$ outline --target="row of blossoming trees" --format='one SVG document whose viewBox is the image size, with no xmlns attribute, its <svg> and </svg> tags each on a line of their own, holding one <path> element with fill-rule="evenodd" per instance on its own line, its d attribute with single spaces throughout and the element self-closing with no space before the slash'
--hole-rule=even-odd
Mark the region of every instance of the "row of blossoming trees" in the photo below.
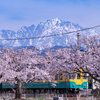
<svg viewBox="0 0 100 100">
<path fill-rule="evenodd" d="M 0 49 L 0 73 L 1 79 L 0 77 L 0 82 L 7 81 L 11 84 L 10 82 L 12 81 L 16 84 L 15 97 L 16 98 L 21 98 L 21 88 L 23 84 L 21 84 L 24 80 L 24 84 L 25 83 L 32 81 L 32 82 L 37 80 L 40 79 L 45 82 L 45 80 L 49 79 L 49 81 L 52 81 L 54 74 L 61 72 L 64 72 L 65 75 L 73 70 L 76 71 L 80 71 L 79 68 L 84 69 L 80 72 L 88 73 L 91 77 L 100 82 L 100 46 L 99 35 L 98 37 L 94 36 L 94 37 L 85 38 L 85 36 L 80 42 L 80 47 L 82 47 L 85 49 L 81 50 L 80 51 L 79 46 L 75 45 L 77 46 L 70 45 L 70 47 L 68 48 L 61 48 L 55 51 L 54 51 L 50 49 L 45 49 L 45 53 L 44 54 L 40 54 L 43 52 L 36 49 L 32 49 L 22 48 L 18 50 L 10 49 L 5 47 Z"/>
</svg>

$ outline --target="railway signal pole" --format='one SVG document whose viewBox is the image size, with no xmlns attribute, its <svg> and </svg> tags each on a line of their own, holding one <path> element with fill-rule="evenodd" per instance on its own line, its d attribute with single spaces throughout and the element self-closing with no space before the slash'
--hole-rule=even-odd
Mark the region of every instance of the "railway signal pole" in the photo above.
<svg viewBox="0 0 100 100">
<path fill-rule="evenodd" d="M 80 49 L 80 45 L 79 40 L 80 42 L 79 38 L 80 34 L 78 32 L 77 34 L 77 39 L 78 51 Z"/>
</svg>

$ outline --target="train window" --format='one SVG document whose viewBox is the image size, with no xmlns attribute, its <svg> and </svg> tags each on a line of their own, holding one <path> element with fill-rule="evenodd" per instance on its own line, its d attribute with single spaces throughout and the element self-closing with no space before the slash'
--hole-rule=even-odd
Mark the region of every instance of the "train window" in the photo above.
<svg viewBox="0 0 100 100">
<path fill-rule="evenodd" d="M 58 80 L 58 74 L 55 75 L 55 80 Z"/>
<path fill-rule="evenodd" d="M 65 75 L 65 79 L 67 80 L 67 75 Z"/>
<path fill-rule="evenodd" d="M 86 74 L 87 73 L 83 73 L 83 79 L 87 79 Z"/>
<path fill-rule="evenodd" d="M 77 79 L 80 79 L 80 73 L 77 73 Z"/>
<path fill-rule="evenodd" d="M 69 79 L 75 79 L 75 74 L 69 74 Z"/>
<path fill-rule="evenodd" d="M 41 79 L 38 79 L 39 82 Z"/>
<path fill-rule="evenodd" d="M 60 73 L 59 76 L 59 80 L 62 80 L 62 73 Z"/>
</svg>

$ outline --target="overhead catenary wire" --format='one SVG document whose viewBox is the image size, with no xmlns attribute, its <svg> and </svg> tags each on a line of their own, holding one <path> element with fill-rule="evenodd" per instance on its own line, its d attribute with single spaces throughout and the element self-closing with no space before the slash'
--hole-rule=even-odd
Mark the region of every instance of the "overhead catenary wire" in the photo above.
<svg viewBox="0 0 100 100">
<path fill-rule="evenodd" d="M 14 38 L 4 39 L 0 39 L 1 40 L 21 40 L 34 39 L 45 38 L 49 37 L 53 37 L 62 35 L 74 33 L 87 30 L 95 28 L 100 27 L 100 25 L 92 27 L 82 29 L 80 30 L 69 32 L 58 34 L 50 35 L 37 37 L 24 38 Z"/>
</svg>

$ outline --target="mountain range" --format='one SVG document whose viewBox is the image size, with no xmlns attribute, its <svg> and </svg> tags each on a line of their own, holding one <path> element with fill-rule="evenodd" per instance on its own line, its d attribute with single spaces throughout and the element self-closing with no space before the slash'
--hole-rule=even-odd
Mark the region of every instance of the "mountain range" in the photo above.
<svg viewBox="0 0 100 100">
<path fill-rule="evenodd" d="M 85 28 L 82 27 L 78 24 L 73 23 L 69 21 L 63 21 L 57 18 L 54 19 L 50 20 L 48 20 L 45 22 L 40 22 L 36 27 L 34 24 L 28 27 L 25 26 L 21 27 L 21 29 L 16 32 L 9 30 L 1 30 L 0 33 L 0 39 L 7 39 L 24 38 L 40 37 L 44 36 L 60 34 L 70 32 L 80 30 Z M 10 47 L 14 47 L 29 46 L 33 46 L 38 48 L 39 49 L 43 49 L 43 46 L 51 47 L 56 46 L 66 46 L 70 44 L 71 43 L 76 43 L 77 41 L 77 33 L 69 33 L 71 34 L 60 35 L 58 36 L 48 37 L 33 39 L 11 40 L 0 40 L 0 45 Z M 81 34 L 80 38 L 82 38 L 82 36 L 86 36 L 86 37 L 100 34 L 100 28 L 96 28 L 94 29 L 90 29 L 85 31 L 81 31 L 80 34 Z"/>
</svg>

